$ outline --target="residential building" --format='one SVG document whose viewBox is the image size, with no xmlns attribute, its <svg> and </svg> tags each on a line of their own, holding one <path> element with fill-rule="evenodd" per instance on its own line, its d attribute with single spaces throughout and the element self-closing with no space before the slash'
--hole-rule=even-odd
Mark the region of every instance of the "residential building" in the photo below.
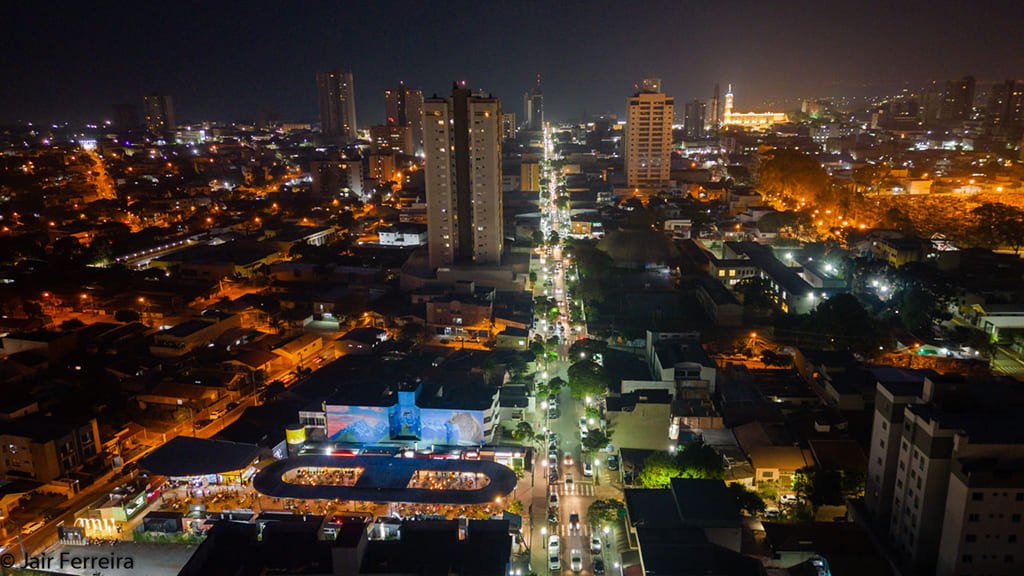
<svg viewBox="0 0 1024 576">
<path fill-rule="evenodd" d="M 378 229 L 376 234 L 379 236 L 381 246 L 421 246 L 427 243 L 427 227 L 422 224 L 417 224 L 413 222 L 404 222 Z"/>
<path fill-rule="evenodd" d="M 501 183 L 502 170 L 500 121 L 501 115 L 500 100 L 489 95 L 475 94 L 464 84 L 454 84 L 450 98 L 430 98 L 424 102 L 424 121 L 426 156 L 426 183 L 430 265 L 434 268 L 465 264 L 490 265 L 500 264 L 504 240 Z"/>
<path fill-rule="evenodd" d="M 517 137 L 518 131 L 518 127 L 516 123 L 516 114 L 513 112 L 506 112 L 502 114 L 502 135 L 504 140 L 513 140 Z"/>
<path fill-rule="evenodd" d="M 627 100 L 627 120 L 625 140 L 625 165 L 627 176 L 627 186 L 637 191 L 642 188 L 647 190 L 667 187 L 670 182 L 672 134 L 672 124 L 674 112 L 674 99 L 660 92 L 660 81 L 656 82 L 651 79 L 644 82 L 645 88 L 635 94 Z"/>
<path fill-rule="evenodd" d="M 172 133 L 176 128 L 173 101 L 171 95 L 151 94 L 144 97 L 145 119 L 145 124 L 148 131 L 157 135 L 161 135 Z"/>
<path fill-rule="evenodd" d="M 395 156 L 392 151 L 384 151 L 382 152 L 372 152 L 367 155 L 368 173 L 369 179 L 374 182 L 382 182 L 395 181 L 400 173 L 397 169 L 396 165 Z"/>
<path fill-rule="evenodd" d="M 77 420 L 33 413 L 8 421 L 0 421 L 0 475 L 12 478 L 27 478 L 46 483 L 67 475 L 101 454 L 101 444 L 96 419 L 92 418 Z"/>
<path fill-rule="evenodd" d="M 523 162 L 520 166 L 520 184 L 519 189 L 524 192 L 538 193 L 540 190 L 540 165 L 535 162 Z"/>
<path fill-rule="evenodd" d="M 362 166 L 358 160 L 339 159 L 341 160 L 319 160 L 310 162 L 310 173 L 312 180 L 311 190 L 313 194 L 323 196 L 335 196 L 342 193 L 352 193 L 358 196 L 363 195 Z"/>
<path fill-rule="evenodd" d="M 1007 80 L 992 86 L 986 112 L 986 122 L 994 128 L 1010 132 L 1021 128 L 1024 124 L 1024 82 L 1013 80 Z"/>
<path fill-rule="evenodd" d="M 524 130 L 532 132 L 543 132 L 544 120 L 543 95 L 541 87 L 541 78 L 539 73 L 536 78 L 536 85 L 524 93 L 524 111 L 525 119 Z"/>
<path fill-rule="evenodd" d="M 704 138 L 706 135 L 705 125 L 706 105 L 702 100 L 696 99 L 685 103 L 684 122 L 684 137 L 688 140 L 696 140 Z"/>
<path fill-rule="evenodd" d="M 393 151 L 400 154 L 411 155 L 415 153 L 413 134 L 412 127 L 408 125 L 397 125 L 390 124 L 386 125 L 379 125 L 370 127 L 370 138 L 375 152 L 388 151 Z"/>
<path fill-rule="evenodd" d="M 947 81 L 943 97 L 940 115 L 942 122 L 957 122 L 970 119 L 973 111 L 973 105 L 975 94 L 975 79 L 971 76 L 966 76 L 958 80 Z"/>
<path fill-rule="evenodd" d="M 318 89 L 321 130 L 321 134 L 326 141 L 343 144 L 353 141 L 357 136 L 357 131 L 353 76 L 351 71 L 333 70 L 334 71 L 318 72 L 316 78 Z"/>
<path fill-rule="evenodd" d="M 385 90 L 386 125 L 391 126 L 405 127 L 409 128 L 409 137 L 412 143 L 410 149 L 404 153 L 419 155 L 423 152 L 424 135 L 423 128 L 423 95 L 421 90 L 408 88 L 401 83 L 397 88 L 390 88 Z"/>
</svg>

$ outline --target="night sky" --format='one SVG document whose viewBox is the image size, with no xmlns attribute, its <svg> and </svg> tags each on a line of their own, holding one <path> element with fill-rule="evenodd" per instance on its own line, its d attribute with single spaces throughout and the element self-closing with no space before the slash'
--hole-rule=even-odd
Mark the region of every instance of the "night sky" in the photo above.
<svg viewBox="0 0 1024 576">
<path fill-rule="evenodd" d="M 429 95 L 445 93 L 456 78 L 501 97 L 505 108 L 521 114 L 521 95 L 539 72 L 543 77 L 546 111 L 550 120 L 576 117 L 582 112 L 620 112 L 636 81 L 645 75 L 662 77 L 664 90 L 680 99 L 710 98 L 714 82 L 734 84 L 737 110 L 745 110 L 790 97 L 885 94 L 908 82 L 913 85 L 972 74 L 981 81 L 1024 77 L 1024 0 L 955 0 L 859 2 L 849 0 L 773 1 L 769 0 L 501 2 L 482 0 L 463 2 L 308 1 L 168 2 L 4 2 L 4 40 L 0 55 L 0 122 L 98 121 L 111 118 L 113 102 L 129 102 L 141 109 L 142 94 L 163 91 L 173 95 L 179 123 L 204 119 L 252 120 L 263 110 L 286 120 L 316 119 L 315 71 L 346 66 L 354 71 L 360 127 L 383 121 L 383 89 L 402 80 Z"/>
</svg>

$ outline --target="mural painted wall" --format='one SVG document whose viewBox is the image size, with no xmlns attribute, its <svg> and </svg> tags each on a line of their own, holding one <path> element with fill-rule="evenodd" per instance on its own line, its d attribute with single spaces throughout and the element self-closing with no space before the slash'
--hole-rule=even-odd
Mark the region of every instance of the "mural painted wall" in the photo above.
<svg viewBox="0 0 1024 576">
<path fill-rule="evenodd" d="M 389 439 L 389 407 L 331 406 L 327 406 L 327 428 L 328 438 L 332 441 L 360 443 L 374 443 Z"/>
<path fill-rule="evenodd" d="M 421 409 L 421 441 L 437 444 L 460 445 L 473 445 L 483 443 L 483 436 L 484 428 L 482 411 L 463 411 L 447 409 Z"/>
<path fill-rule="evenodd" d="M 390 435 L 392 439 L 396 439 L 421 438 L 421 413 L 420 408 L 414 405 L 403 405 L 399 404 L 389 408 L 390 424 Z"/>
</svg>

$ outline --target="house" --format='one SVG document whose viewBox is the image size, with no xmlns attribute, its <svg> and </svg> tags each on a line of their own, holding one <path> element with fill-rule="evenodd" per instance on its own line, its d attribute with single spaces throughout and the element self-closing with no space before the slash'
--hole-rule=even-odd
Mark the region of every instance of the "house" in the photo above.
<svg viewBox="0 0 1024 576">
<path fill-rule="evenodd" d="M 64 417 L 60 418 L 33 413 L 12 420 L 0 422 L 0 472 L 3 476 L 25 478 L 47 483 L 69 474 L 101 454 L 101 443 L 96 419 L 91 417 L 78 419 Z"/>
<path fill-rule="evenodd" d="M 340 357 L 348 354 L 370 354 L 380 344 L 388 340 L 388 333 L 384 330 L 372 327 L 361 327 L 348 331 L 334 341 L 334 345 L 336 356 Z"/>
<path fill-rule="evenodd" d="M 155 356 L 162 357 L 173 357 L 182 356 L 201 346 L 210 344 L 218 337 L 229 329 L 241 327 L 241 316 L 232 314 L 214 312 L 190 319 L 155 334 L 149 351 Z"/>
</svg>

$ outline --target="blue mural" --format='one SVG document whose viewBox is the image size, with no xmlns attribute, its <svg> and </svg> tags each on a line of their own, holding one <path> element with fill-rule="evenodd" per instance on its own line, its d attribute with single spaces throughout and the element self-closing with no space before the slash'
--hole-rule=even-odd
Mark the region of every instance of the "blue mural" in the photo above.
<svg viewBox="0 0 1024 576">
<path fill-rule="evenodd" d="M 374 443 L 389 439 L 389 408 L 385 407 L 333 406 L 327 406 L 327 430 L 328 438 L 332 441 L 356 443 Z"/>
<path fill-rule="evenodd" d="M 403 438 L 421 438 L 421 417 L 420 408 L 414 405 L 403 405 L 399 404 L 389 408 L 390 422 L 390 435 L 392 439 Z"/>
</svg>

